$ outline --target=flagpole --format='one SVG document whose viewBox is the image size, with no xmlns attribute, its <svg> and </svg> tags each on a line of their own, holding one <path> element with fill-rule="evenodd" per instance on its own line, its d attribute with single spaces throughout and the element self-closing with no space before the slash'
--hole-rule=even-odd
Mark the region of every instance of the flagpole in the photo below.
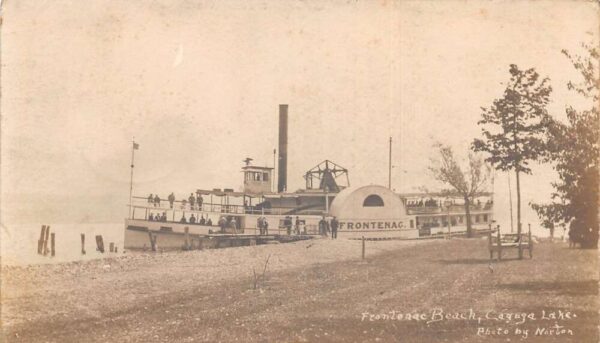
<svg viewBox="0 0 600 343">
<path fill-rule="evenodd" d="M 132 199 L 133 181 L 134 163 L 134 159 L 135 143 L 134 138 L 133 136 L 132 143 L 131 162 L 130 184 L 130 188 L 129 205 L 129 215 L 130 219 L 134 219 L 132 217 Z"/>
</svg>

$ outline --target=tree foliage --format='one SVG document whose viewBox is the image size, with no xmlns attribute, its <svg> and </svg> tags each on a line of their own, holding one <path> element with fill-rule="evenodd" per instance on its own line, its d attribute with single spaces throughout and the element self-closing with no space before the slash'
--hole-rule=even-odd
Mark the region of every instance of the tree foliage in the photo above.
<svg viewBox="0 0 600 343">
<path fill-rule="evenodd" d="M 478 194 L 481 193 L 485 186 L 489 172 L 487 166 L 479 156 L 469 152 L 468 161 L 468 167 L 464 172 L 461 167 L 451 147 L 439 143 L 435 145 L 439 152 L 439 158 L 432 159 L 429 169 L 435 179 L 450 186 L 463 197 L 465 208 L 467 228 L 467 236 L 472 237 L 472 227 L 470 215 L 470 205 Z"/>
<path fill-rule="evenodd" d="M 568 82 L 568 88 L 593 101 L 593 106 L 590 110 L 579 111 L 570 106 L 566 107 L 566 123 L 551 117 L 547 120 L 546 154 L 545 160 L 553 164 L 555 169 L 558 173 L 559 181 L 554 183 L 553 202 L 549 204 L 536 204 L 532 206 L 544 220 L 557 222 L 570 223 L 570 236 L 584 247 L 597 248 L 598 244 L 598 166 L 600 151 L 599 147 L 600 131 L 599 125 L 600 121 L 598 104 L 600 92 L 600 78 L 598 74 L 598 67 L 599 53 L 597 48 L 582 44 L 589 54 L 585 57 L 572 55 L 566 50 L 561 51 L 570 60 L 575 68 L 582 75 L 583 81 L 579 83 Z"/>
<path fill-rule="evenodd" d="M 544 119 L 547 115 L 546 106 L 549 100 L 549 96 L 552 90 L 548 78 L 540 79 L 540 75 L 533 68 L 522 71 L 516 65 L 511 64 L 509 70 L 511 77 L 506 87 L 502 98 L 494 100 L 491 107 L 482 109 L 482 118 L 479 122 L 484 139 L 475 139 L 472 146 L 475 151 L 487 152 L 490 156 L 485 160 L 499 170 L 506 171 L 512 170 L 530 174 L 529 161 L 538 159 L 543 146 Z"/>
<path fill-rule="evenodd" d="M 489 155 L 485 160 L 497 169 L 503 171 L 514 171 L 516 175 L 517 187 L 517 213 L 518 233 L 521 233 L 520 181 L 519 177 L 520 173 L 530 174 L 529 162 L 539 159 L 544 150 L 544 135 L 548 116 L 546 108 L 552 88 L 550 87 L 548 78 L 542 78 L 533 68 L 522 70 L 512 63 L 509 69 L 510 79 L 501 98 L 495 99 L 489 108 L 482 108 L 482 118 L 478 123 L 481 127 L 483 139 L 475 139 L 472 145 L 472 149 L 477 152 L 484 152 Z"/>
</svg>

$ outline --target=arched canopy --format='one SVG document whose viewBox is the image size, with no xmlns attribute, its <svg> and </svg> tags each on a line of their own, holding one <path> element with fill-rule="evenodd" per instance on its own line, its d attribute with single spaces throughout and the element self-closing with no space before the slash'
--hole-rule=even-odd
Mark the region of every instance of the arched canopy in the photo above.
<svg viewBox="0 0 600 343">
<path fill-rule="evenodd" d="M 388 219 L 400 219 L 406 217 L 406 211 L 404 206 L 400 197 L 389 189 L 385 187 L 376 185 L 369 185 L 356 188 L 347 188 L 341 191 L 334 199 L 330 208 L 330 215 L 338 217 L 341 220 L 350 220 L 377 219 L 381 220 Z"/>
</svg>

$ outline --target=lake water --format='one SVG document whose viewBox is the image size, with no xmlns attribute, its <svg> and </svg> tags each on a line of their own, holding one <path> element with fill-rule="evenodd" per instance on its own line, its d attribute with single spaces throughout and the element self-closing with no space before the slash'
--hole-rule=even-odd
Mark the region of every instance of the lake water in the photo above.
<svg viewBox="0 0 600 343">
<path fill-rule="evenodd" d="M 0 256 L 2 265 L 19 265 L 42 264 L 68 262 L 118 256 L 122 254 L 124 243 L 124 223 L 104 223 L 94 224 L 87 223 L 83 224 L 50 224 L 50 233 L 55 233 L 55 256 L 51 257 L 49 252 L 46 256 L 37 254 L 38 243 L 42 224 L 2 225 L 0 233 Z M 100 253 L 96 248 L 96 235 L 103 235 L 105 253 Z M 81 252 L 81 234 L 85 234 L 85 256 Z M 112 241 L 117 248 L 119 253 L 109 253 L 109 245 Z M 50 239 L 48 239 L 48 248 L 50 251 Z"/>
</svg>

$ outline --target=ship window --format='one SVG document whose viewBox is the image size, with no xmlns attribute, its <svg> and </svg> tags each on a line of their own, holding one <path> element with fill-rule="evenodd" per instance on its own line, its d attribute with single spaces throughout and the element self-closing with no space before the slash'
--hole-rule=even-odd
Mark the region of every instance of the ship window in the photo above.
<svg viewBox="0 0 600 343">
<path fill-rule="evenodd" d="M 384 205 L 384 203 L 381 197 L 377 195 L 373 194 L 365 198 L 365 199 L 363 203 L 363 207 L 383 207 Z"/>
<path fill-rule="evenodd" d="M 269 181 L 269 174 L 267 173 L 263 173 L 263 181 Z"/>
<path fill-rule="evenodd" d="M 486 214 L 483 215 L 483 220 L 484 222 L 488 222 L 488 215 Z"/>
</svg>

